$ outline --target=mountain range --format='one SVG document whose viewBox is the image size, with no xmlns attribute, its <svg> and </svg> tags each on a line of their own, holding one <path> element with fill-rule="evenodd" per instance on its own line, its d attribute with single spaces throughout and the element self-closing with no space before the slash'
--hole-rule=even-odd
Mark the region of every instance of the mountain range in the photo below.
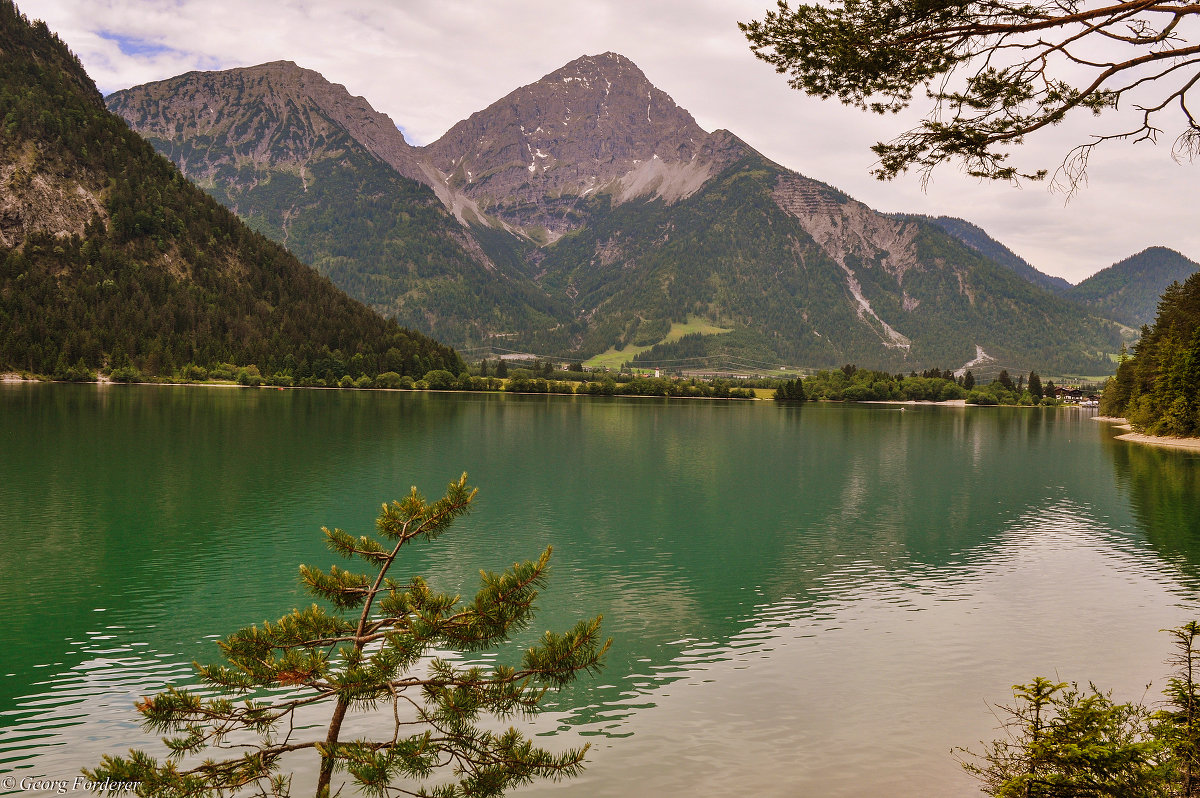
<svg viewBox="0 0 1200 798">
<path fill-rule="evenodd" d="M 649 362 L 706 367 L 715 361 L 828 365 L 848 360 L 896 368 L 973 361 L 1078 371 L 1103 371 L 1121 336 L 1107 318 L 1136 324 L 1137 311 L 1099 296 L 1133 266 L 1118 264 L 1099 288 L 1075 298 L 1065 282 L 1042 274 L 963 219 L 879 214 L 837 190 L 772 163 L 728 131 L 706 132 L 626 58 L 608 53 L 578 59 L 462 121 L 428 147 L 411 147 L 392 120 L 318 74 L 288 62 L 185 76 L 113 94 L 106 102 L 213 197 L 386 316 L 461 344 L 526 347 L 581 357 L 608 351 Z M 110 212 L 117 234 L 150 233 L 167 249 L 161 224 L 136 217 L 138 196 L 123 215 Z M 0 231 L 10 245 L 34 216 L 13 207 L 22 194 L 7 195 Z M 60 191 L 104 222 L 106 207 L 95 191 Z M 65 354 L 107 348 L 92 342 L 61 347 Z M 1106 318 L 1079 311 L 1089 301 Z M 1156 281 L 1139 272 L 1141 289 Z M 168 361 L 185 356 L 176 343 Z"/>
<path fill-rule="evenodd" d="M 946 220 L 880 214 L 834 188 L 771 162 L 729 131 L 706 132 L 629 59 L 609 53 L 577 59 L 464 119 L 427 147 L 412 147 L 389 118 L 318 74 L 287 61 L 218 72 L 195 72 L 111 94 L 106 104 L 206 191 L 376 310 L 457 345 L 530 350 L 582 358 L 607 353 L 696 368 L 722 362 L 829 366 L 852 362 L 895 370 L 960 364 L 982 359 L 1014 369 L 1103 374 L 1122 341 L 1119 326 L 1058 295 L 1053 277 L 1038 285 L 981 244 L 988 236 L 947 229 Z"/>
<path fill-rule="evenodd" d="M 826 366 L 849 361 L 901 371 L 936 364 L 1100 374 L 1110 369 L 1110 355 L 1152 318 L 1160 293 L 1199 267 L 1178 253 L 1154 246 L 1075 286 L 1041 273 L 973 224 L 957 218 L 878 213 L 836 189 L 771 162 L 729 131 L 706 132 L 630 61 L 614 52 L 577 59 L 461 121 L 428 147 L 411 147 L 393 120 L 318 74 L 289 62 L 187 75 L 109 95 L 106 101 L 144 140 L 116 120 L 73 54 L 41 23 L 28 23 L 8 0 L 3 1 L 0 159 L 0 365 L 44 373 L 129 362 L 152 372 L 198 362 L 264 362 L 269 368 L 310 372 L 318 359 L 328 376 L 462 366 L 457 353 L 379 316 L 488 352 L 522 348 L 575 358 L 632 359 L 669 368 Z M 315 276 L 292 252 L 379 312 L 373 315 Z M 177 165 L 153 155 L 145 139 Z"/>
</svg>

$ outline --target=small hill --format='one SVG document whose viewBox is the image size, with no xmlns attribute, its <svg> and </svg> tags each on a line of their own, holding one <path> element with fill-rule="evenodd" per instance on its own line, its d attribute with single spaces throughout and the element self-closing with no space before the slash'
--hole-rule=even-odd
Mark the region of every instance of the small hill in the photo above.
<svg viewBox="0 0 1200 798">
<path fill-rule="evenodd" d="M 68 48 L 40 22 L 29 22 L 10 0 L 0 0 L 0 171 L 0 361 L 0 368 L 50 374 L 78 364 L 90 370 L 131 365 L 151 374 L 168 374 L 188 364 L 256 364 L 263 372 L 376 373 L 386 370 L 419 374 L 428 369 L 462 364 L 455 351 L 389 322 L 353 300 L 277 244 L 256 233 L 187 180 L 118 117 L 108 112 L 95 86 Z"/>
<path fill-rule="evenodd" d="M 1200 269 L 1200 264 L 1173 250 L 1163 247 L 1151 247 L 1094 274 L 1063 293 L 1065 297 L 1084 305 L 1096 313 L 1135 327 L 1153 323 L 1157 313 L 1160 297 L 1172 282 L 1183 282 Z"/>
</svg>

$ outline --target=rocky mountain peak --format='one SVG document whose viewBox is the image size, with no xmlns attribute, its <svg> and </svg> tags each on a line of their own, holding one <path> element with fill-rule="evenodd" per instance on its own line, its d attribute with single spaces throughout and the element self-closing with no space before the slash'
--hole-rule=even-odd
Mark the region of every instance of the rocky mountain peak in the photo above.
<svg viewBox="0 0 1200 798">
<path fill-rule="evenodd" d="M 442 183 L 441 192 L 457 195 L 519 227 L 543 226 L 553 234 L 571 227 L 547 205 L 608 190 L 618 201 L 656 191 L 669 200 L 689 195 L 711 175 L 711 161 L 698 158 L 711 148 L 708 135 L 686 110 L 653 84 L 631 60 L 614 52 L 579 58 L 508 95 L 456 125 L 421 153 L 431 183 Z"/>
<path fill-rule="evenodd" d="M 410 147 L 392 119 L 374 109 L 364 98 L 351 95 L 344 86 L 327 81 L 321 74 L 288 61 L 276 61 L 256 66 L 213 72 L 192 72 L 164 81 L 141 85 L 110 95 L 106 101 L 109 109 L 125 117 L 136 131 L 149 138 L 173 143 L 202 136 L 237 153 L 239 162 L 248 161 L 262 166 L 299 168 L 344 133 L 405 176 L 418 178 L 421 174 Z M 180 166 L 189 177 L 204 181 L 212 163 L 191 165 L 186 159 Z"/>
<path fill-rule="evenodd" d="M 538 81 L 523 88 L 528 89 L 539 86 L 552 87 L 562 87 L 579 99 L 585 99 L 594 89 L 603 93 L 602 102 L 615 90 L 619 94 L 628 94 L 644 98 L 648 93 L 656 92 L 673 108 L 678 108 L 669 97 L 656 89 L 639 67 L 628 58 L 612 51 L 594 56 L 582 56 L 548 74 Z"/>
<path fill-rule="evenodd" d="M 542 174 L 551 168 L 550 159 L 564 161 L 564 154 L 547 153 L 545 148 L 560 147 L 586 140 L 594 143 L 592 159 L 609 162 L 643 160 L 656 156 L 667 161 L 690 158 L 707 134 L 668 95 L 655 87 L 632 61 L 614 52 L 578 58 L 535 82 L 518 89 L 455 126 L 427 149 L 435 166 L 449 172 L 461 156 L 481 165 L 489 159 L 515 158 L 532 173 Z M 474 152 L 466 152 L 468 143 L 475 145 Z"/>
</svg>

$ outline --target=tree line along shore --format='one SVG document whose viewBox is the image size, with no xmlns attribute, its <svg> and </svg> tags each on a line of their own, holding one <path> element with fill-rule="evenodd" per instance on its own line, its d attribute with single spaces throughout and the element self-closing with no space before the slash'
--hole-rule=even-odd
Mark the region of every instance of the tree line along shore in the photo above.
<svg viewBox="0 0 1200 798">
<path fill-rule="evenodd" d="M 1014 380 L 1005 370 L 991 383 L 977 383 L 971 370 L 957 376 L 949 370 L 934 369 L 897 375 L 846 365 L 839 369 L 818 371 L 807 377 L 740 376 L 651 376 L 627 370 L 588 369 L 578 362 L 559 366 L 541 358 L 516 367 L 501 359 L 481 361 L 467 365 L 459 358 L 455 366 L 431 368 L 419 376 L 395 370 L 369 372 L 366 359 L 331 356 L 313 367 L 288 359 L 286 367 L 266 374 L 256 366 L 218 363 L 205 367 L 191 364 L 168 375 L 147 375 L 131 364 L 99 373 L 79 364 L 44 375 L 14 372 L 4 376 L 9 380 L 204 385 L 293 388 L 420 390 L 524 393 L 538 394 L 740 399 L 772 399 L 782 401 L 966 403 L 976 405 L 1061 406 L 1068 391 L 1049 380 L 1043 382 L 1035 370 Z"/>
</svg>

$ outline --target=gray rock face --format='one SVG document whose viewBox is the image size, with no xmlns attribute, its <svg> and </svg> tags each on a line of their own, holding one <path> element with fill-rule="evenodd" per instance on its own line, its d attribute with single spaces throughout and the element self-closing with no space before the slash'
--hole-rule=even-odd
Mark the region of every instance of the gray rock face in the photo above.
<svg viewBox="0 0 1200 798">
<path fill-rule="evenodd" d="M 103 184 L 83 172 L 50 176 L 38 168 L 34 148 L 26 148 L 10 160 L 0 162 L 0 240 L 0 246 L 14 247 L 34 233 L 44 233 L 61 237 L 83 234 L 86 225 L 95 215 L 107 221 L 108 214 L 102 199 Z"/>
<path fill-rule="evenodd" d="M 287 60 L 217 72 L 192 72 L 170 79 L 117 92 L 106 98 L 109 109 L 125 118 L 136 131 L 147 138 L 168 141 L 191 141 L 200 150 L 203 143 L 213 150 L 236 154 L 218 161 L 208 157 L 183 158 L 179 165 L 184 174 L 202 184 L 208 181 L 219 167 L 231 160 L 267 168 L 303 172 L 306 163 L 327 153 L 334 139 L 344 132 L 406 178 L 424 179 L 410 146 L 389 116 L 375 110 L 364 98 L 350 95 L 343 85 L 331 83 L 315 71 L 304 69 Z"/>
<path fill-rule="evenodd" d="M 714 171 L 718 150 L 688 112 L 652 84 L 632 61 L 612 52 L 579 58 L 458 123 L 420 154 L 435 178 L 452 192 L 463 194 L 486 212 L 522 227 L 540 222 L 553 231 L 571 227 L 554 213 L 555 201 L 610 191 L 618 202 L 635 193 L 659 192 L 669 201 L 694 192 Z"/>
</svg>

